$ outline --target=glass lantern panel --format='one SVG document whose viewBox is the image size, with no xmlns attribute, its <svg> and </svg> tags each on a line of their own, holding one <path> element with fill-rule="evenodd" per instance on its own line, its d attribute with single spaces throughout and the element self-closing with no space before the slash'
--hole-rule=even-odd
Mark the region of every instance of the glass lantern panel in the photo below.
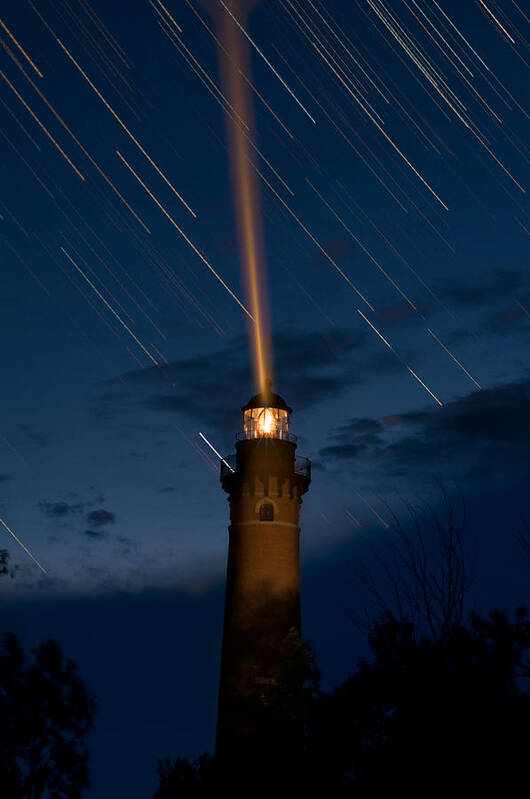
<svg viewBox="0 0 530 799">
<path fill-rule="evenodd" d="M 288 439 L 289 423 L 288 412 L 283 409 L 265 407 L 247 409 L 244 413 L 244 438 L 258 438 L 267 437 L 284 439 Z"/>
</svg>

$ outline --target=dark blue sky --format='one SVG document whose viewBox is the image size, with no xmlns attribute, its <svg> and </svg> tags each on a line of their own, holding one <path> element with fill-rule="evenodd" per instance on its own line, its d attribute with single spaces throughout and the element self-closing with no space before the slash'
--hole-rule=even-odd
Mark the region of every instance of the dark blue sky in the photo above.
<svg viewBox="0 0 530 799">
<path fill-rule="evenodd" d="M 0 227 L 3 402 L 0 447 L 0 515 L 49 570 L 45 578 L 5 532 L 2 541 L 19 567 L 17 578 L 0 584 L 5 620 L 29 645 L 54 636 L 98 694 L 101 708 L 93 738 L 93 798 L 150 796 L 157 755 L 193 754 L 212 747 L 228 515 L 214 457 L 197 434 L 201 431 L 223 452 L 230 452 L 241 424 L 240 407 L 253 392 L 245 314 L 118 158 L 117 150 L 236 295 L 246 302 L 238 254 L 222 98 L 202 83 L 185 48 L 222 91 L 217 46 L 199 18 L 215 30 L 221 4 L 181 0 L 164 4 L 180 28 L 178 49 L 162 29 L 163 7 L 143 1 L 4 3 L 1 18 L 33 66 L 2 27 L 0 31 Z M 296 99 L 254 49 L 250 79 L 273 113 L 256 96 L 253 161 L 269 184 L 261 183 L 273 336 L 275 388 L 296 409 L 291 423 L 302 453 L 314 462 L 313 484 L 303 506 L 304 632 L 313 638 L 328 682 L 343 678 L 363 646 L 339 608 L 355 604 L 348 577 L 370 541 L 381 538 L 381 522 L 400 501 L 438 503 L 440 480 L 463 491 L 469 507 L 469 538 L 480 559 L 472 601 L 481 609 L 523 601 L 525 577 L 512 536 L 527 505 L 530 392 L 530 295 L 526 185 L 528 160 L 526 20 L 515 3 L 501 5 L 457 2 L 271 2 L 253 3 L 247 30 Z M 86 81 L 64 47 L 196 215 L 192 216 Z M 395 349 L 391 352 L 358 310 Z M 362 302 L 339 268 L 371 304 Z"/>
</svg>

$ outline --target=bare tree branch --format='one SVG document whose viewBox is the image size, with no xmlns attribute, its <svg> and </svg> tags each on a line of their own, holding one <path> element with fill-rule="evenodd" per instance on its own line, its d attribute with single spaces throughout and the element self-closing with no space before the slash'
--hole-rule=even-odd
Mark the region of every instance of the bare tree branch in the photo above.
<svg viewBox="0 0 530 799">
<path fill-rule="evenodd" d="M 370 570 L 363 564 L 353 572 L 353 580 L 360 595 L 361 614 L 348 614 L 365 631 L 375 617 L 391 615 L 398 620 L 411 622 L 418 634 L 428 632 L 437 643 L 442 645 L 463 619 L 465 598 L 473 579 L 473 566 L 468 566 L 464 544 L 464 532 L 466 520 L 465 500 L 459 491 L 457 506 L 442 485 L 441 490 L 441 510 L 435 510 L 431 505 L 415 506 L 404 500 L 405 521 L 387 504 L 390 521 L 390 529 L 379 546 L 369 543 L 372 556 Z"/>
</svg>

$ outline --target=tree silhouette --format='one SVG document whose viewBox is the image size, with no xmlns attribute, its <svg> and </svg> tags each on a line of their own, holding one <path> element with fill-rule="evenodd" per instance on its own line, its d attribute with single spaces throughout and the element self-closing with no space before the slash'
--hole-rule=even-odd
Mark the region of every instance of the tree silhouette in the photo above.
<svg viewBox="0 0 530 799">
<path fill-rule="evenodd" d="M 391 512 L 393 524 L 382 549 L 374 550 L 375 575 L 359 569 L 356 584 L 364 589 L 365 616 L 363 622 L 371 654 L 352 667 L 351 677 L 330 692 L 319 691 L 318 673 L 310 647 L 294 637 L 280 654 L 284 665 L 282 678 L 244 698 L 249 734 L 241 736 L 229 757 L 203 755 L 193 764 L 183 758 L 159 763 L 160 787 L 155 799 L 208 799 L 227 791 L 231 797 L 270 796 L 273 791 L 301 795 L 306 799 L 337 799 L 381 796 L 399 791 L 415 797 L 430 792 L 457 794 L 490 793 L 492 789 L 511 796 L 518 795 L 517 786 L 526 782 L 528 738 L 530 723 L 530 621 L 523 607 L 512 616 L 498 610 L 485 617 L 466 613 L 465 602 L 473 571 L 466 560 L 464 502 L 458 512 L 444 491 L 442 511 L 407 506 L 407 524 Z"/>
<path fill-rule="evenodd" d="M 5 799 L 78 799 L 89 784 L 87 734 L 91 727 L 95 710 L 95 704 L 72 661 L 63 657 L 56 643 L 50 640 L 35 648 L 33 662 L 28 664 L 15 634 L 6 633 L 0 651 L 0 796 Z"/>
<path fill-rule="evenodd" d="M 516 533 L 515 537 L 529 566 L 530 566 L 530 524 L 527 518 L 524 518 L 522 523 L 521 528 L 518 533 Z"/>
<path fill-rule="evenodd" d="M 281 643 L 276 642 L 272 659 L 282 665 L 276 679 L 257 683 L 254 691 L 240 698 L 241 707 L 236 710 L 245 720 L 248 732 L 231 741 L 231 745 L 213 757 L 205 753 L 194 762 L 181 758 L 160 760 L 158 764 L 159 786 L 154 799 L 200 799 L 226 793 L 233 799 L 248 796 L 268 798 L 281 782 L 282 793 L 296 792 L 301 788 L 306 760 L 305 752 L 307 732 L 311 724 L 312 709 L 317 699 L 320 677 L 311 647 L 293 627 Z M 270 613 L 274 615 L 278 610 L 277 603 L 271 603 Z"/>
<path fill-rule="evenodd" d="M 474 565 L 468 563 L 464 537 L 466 518 L 466 508 L 462 497 L 458 509 L 443 486 L 441 492 L 441 510 L 437 511 L 429 505 L 420 507 L 405 503 L 406 520 L 402 520 L 392 508 L 387 507 L 392 522 L 384 537 L 375 544 L 370 544 L 371 566 L 361 565 L 352 571 L 358 598 L 355 604 L 362 607 L 361 613 L 347 611 L 358 626 L 369 634 L 373 618 L 391 616 L 403 622 L 412 622 L 415 634 L 426 633 L 441 645 L 463 621 L 465 609 L 465 598 L 473 579 Z"/>
<path fill-rule="evenodd" d="M 382 796 L 399 791 L 411 796 L 423 796 L 427 790 L 460 795 L 497 790 L 514 797 L 517 785 L 525 783 L 527 772 L 528 729 L 530 724 L 530 622 L 523 608 L 512 618 L 497 610 L 484 619 L 474 614 L 453 629 L 443 642 L 429 635 L 419 636 L 412 623 L 387 615 L 372 623 L 369 638 L 371 656 L 362 660 L 352 676 L 330 693 L 308 691 L 312 666 L 306 661 L 306 679 L 289 682 L 287 703 L 279 690 L 278 705 L 258 704 L 254 735 L 242 739 L 227 761 L 204 755 L 193 764 L 183 758 L 159 763 L 160 787 L 155 799 L 206 799 L 227 792 L 231 797 L 270 796 L 274 790 L 316 799 L 334 799 Z"/>
<path fill-rule="evenodd" d="M 10 556 L 8 550 L 4 549 L 0 549 L 0 576 L 6 576 L 15 577 L 18 570 L 19 566 L 10 567 Z"/>
<path fill-rule="evenodd" d="M 525 777 L 530 715 L 530 697 L 524 678 L 528 673 L 528 658 L 530 651 L 530 623 L 523 611 L 511 622 L 504 613 L 494 612 L 486 620 L 472 615 L 467 625 L 458 625 L 443 644 L 427 636 L 418 642 L 413 626 L 389 616 L 373 624 L 370 636 L 372 660 L 362 660 L 356 673 L 328 696 L 322 698 L 309 750 L 315 763 L 319 757 L 324 767 L 318 776 L 321 786 L 334 774 L 337 795 L 373 796 L 388 791 L 404 790 L 413 795 L 434 787 L 440 792 L 490 791 L 493 786 L 509 793 Z"/>
</svg>

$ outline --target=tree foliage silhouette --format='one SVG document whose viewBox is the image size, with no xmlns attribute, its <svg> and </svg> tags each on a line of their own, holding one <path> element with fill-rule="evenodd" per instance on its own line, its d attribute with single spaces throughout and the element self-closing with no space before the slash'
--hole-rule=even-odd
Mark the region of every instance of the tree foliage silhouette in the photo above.
<svg viewBox="0 0 530 799">
<path fill-rule="evenodd" d="M 4 549 L 0 549 L 0 576 L 9 576 L 14 579 L 19 568 L 19 565 L 10 566 L 10 556 L 8 550 Z"/>
<path fill-rule="evenodd" d="M 228 794 L 231 798 L 248 797 L 250 791 L 254 797 L 269 797 L 281 779 L 283 793 L 297 791 L 300 786 L 300 774 L 305 765 L 305 750 L 307 731 L 311 723 L 312 709 L 318 695 L 320 676 L 311 647 L 307 641 L 302 640 L 294 628 L 278 646 L 275 656 L 281 655 L 282 668 L 276 680 L 257 684 L 254 692 L 241 699 L 243 706 L 242 711 L 250 731 L 237 740 L 237 744 L 214 758 L 205 753 L 194 762 L 181 758 L 160 760 L 158 766 L 160 784 L 154 799 L 187 799 L 218 796 L 220 792 Z"/>
<path fill-rule="evenodd" d="M 458 515 L 445 492 L 441 514 L 407 507 L 409 524 L 403 524 L 395 517 L 383 550 L 373 554 L 379 569 L 375 576 L 362 569 L 356 575 L 364 590 L 366 615 L 363 620 L 370 654 L 353 667 L 350 678 L 330 692 L 319 691 L 318 674 L 310 648 L 285 650 L 284 674 L 268 695 L 258 691 L 249 699 L 254 720 L 252 736 L 242 736 L 228 761 L 204 755 L 195 764 L 183 759 L 159 763 L 160 787 L 155 799 L 203 799 L 228 791 L 231 797 L 270 796 L 272 792 L 293 793 L 308 799 L 359 799 L 403 792 L 410 796 L 424 796 L 426 792 L 475 795 L 496 790 L 510 796 L 519 795 L 517 787 L 527 781 L 528 730 L 530 726 L 530 621 L 523 607 L 512 616 L 497 610 L 484 617 L 466 612 L 465 601 L 473 572 L 466 562 L 464 534 L 465 506 Z"/>
<path fill-rule="evenodd" d="M 372 657 L 361 661 L 357 670 L 345 683 L 320 700 L 308 750 L 311 762 L 321 762 L 313 783 L 320 782 L 323 795 L 375 796 L 388 791 L 404 790 L 415 795 L 430 789 L 447 792 L 491 790 L 494 785 L 505 794 L 522 780 L 526 771 L 530 701 L 527 683 L 530 651 L 530 624 L 525 611 L 521 610 L 513 621 L 498 610 L 485 619 L 472 614 L 467 624 L 459 624 L 443 642 L 428 636 L 419 639 L 412 624 L 388 615 L 373 624 L 369 638 Z M 334 779 L 334 793 L 329 784 L 331 775 Z"/>
<path fill-rule="evenodd" d="M 155 799 L 184 799 L 213 797 L 228 789 L 230 797 L 267 796 L 280 785 L 282 793 L 292 792 L 313 799 L 380 796 L 402 790 L 410 796 L 424 795 L 427 790 L 474 794 L 495 789 L 515 796 L 516 786 L 526 780 L 528 739 L 530 720 L 530 622 L 523 608 L 512 619 L 499 610 L 484 618 L 472 614 L 466 622 L 456 626 L 443 642 L 427 635 L 419 637 L 412 624 L 388 615 L 373 622 L 369 637 L 371 656 L 362 660 L 353 675 L 330 693 L 301 690 L 293 703 L 291 683 L 288 706 L 296 712 L 283 713 L 284 704 L 260 707 L 262 726 L 251 740 L 243 738 L 229 761 L 221 762 L 204 754 L 195 764 L 183 759 L 159 763 L 160 787 Z M 270 729 L 275 729 L 275 746 L 267 746 Z"/>
<path fill-rule="evenodd" d="M 89 786 L 87 734 L 91 728 L 95 711 L 95 700 L 89 693 L 72 660 L 64 658 L 57 644 L 50 639 L 33 650 L 33 661 L 28 664 L 16 635 L 6 632 L 0 647 L 0 796 L 4 799 L 80 799 L 83 789 Z M 9 573 L 8 554 L 0 553 L 0 575 Z"/>
</svg>

